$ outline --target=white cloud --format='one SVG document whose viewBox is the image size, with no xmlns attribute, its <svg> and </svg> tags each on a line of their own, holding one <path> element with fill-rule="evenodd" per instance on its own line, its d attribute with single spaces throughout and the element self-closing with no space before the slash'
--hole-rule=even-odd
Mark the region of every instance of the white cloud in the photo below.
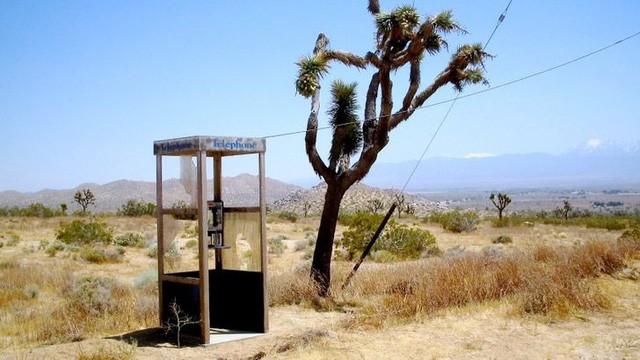
<svg viewBox="0 0 640 360">
<path fill-rule="evenodd" d="M 465 159 L 482 158 L 486 158 L 495 156 L 495 155 L 490 153 L 484 152 L 480 152 L 476 153 L 468 153 L 463 156 Z"/>
<path fill-rule="evenodd" d="M 587 141 L 587 147 L 590 149 L 594 149 L 598 147 L 602 144 L 602 140 L 600 139 L 591 139 Z"/>
</svg>

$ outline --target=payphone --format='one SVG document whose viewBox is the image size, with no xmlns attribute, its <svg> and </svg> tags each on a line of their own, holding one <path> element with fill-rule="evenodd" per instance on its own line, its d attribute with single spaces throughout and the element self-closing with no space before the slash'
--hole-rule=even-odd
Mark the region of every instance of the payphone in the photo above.
<svg viewBox="0 0 640 360">
<path fill-rule="evenodd" d="M 211 248 L 221 249 L 224 248 L 229 248 L 228 246 L 224 246 L 223 234 L 224 210 L 224 205 L 223 201 L 218 201 L 211 200 L 207 201 L 208 207 L 207 222 L 208 226 L 207 230 L 208 238 L 208 247 Z"/>
</svg>

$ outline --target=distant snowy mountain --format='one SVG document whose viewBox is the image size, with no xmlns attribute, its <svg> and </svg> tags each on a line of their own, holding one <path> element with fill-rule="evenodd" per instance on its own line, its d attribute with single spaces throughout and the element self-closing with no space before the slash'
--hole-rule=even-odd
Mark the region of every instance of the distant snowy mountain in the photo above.
<svg viewBox="0 0 640 360">
<path fill-rule="evenodd" d="M 640 185 L 640 142 L 622 145 L 592 141 L 583 146 L 559 155 L 552 155 L 539 153 L 485 157 L 451 158 L 428 158 L 421 163 L 406 189 L 414 191 L 430 189 L 475 188 L 489 189 L 521 187 L 578 187 L 620 185 Z M 371 186 L 401 188 L 404 184 L 415 166 L 415 162 L 376 164 L 363 182 Z"/>
</svg>

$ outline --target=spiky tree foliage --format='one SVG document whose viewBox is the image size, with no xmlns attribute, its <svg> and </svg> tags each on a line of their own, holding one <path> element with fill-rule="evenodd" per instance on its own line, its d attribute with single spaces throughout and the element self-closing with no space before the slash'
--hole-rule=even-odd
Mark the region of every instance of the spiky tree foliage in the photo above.
<svg viewBox="0 0 640 360">
<path fill-rule="evenodd" d="M 463 33 L 467 32 L 453 18 L 451 11 L 445 11 L 422 20 L 414 6 L 400 6 L 389 12 L 381 11 L 378 0 L 368 0 L 368 11 L 374 16 L 376 45 L 373 51 L 360 55 L 329 49 L 329 40 L 323 33 L 318 36 L 312 55 L 298 62 L 297 92 L 307 98 L 311 98 L 311 110 L 308 118 L 305 147 L 308 158 L 314 170 L 328 184 L 312 264 L 311 275 L 317 286 L 319 296 L 329 295 L 331 266 L 334 238 L 340 204 L 345 193 L 352 185 L 366 176 L 381 150 L 388 144 L 390 131 L 407 119 L 430 97 L 439 89 L 449 83 L 460 92 L 466 85 L 486 82 L 482 70 L 484 60 L 490 57 L 479 44 L 462 45 L 453 53 L 447 66 L 427 86 L 421 86 L 421 67 L 427 55 L 434 55 L 449 48 L 444 36 L 452 32 Z M 356 101 L 355 84 L 332 83 L 332 104 L 328 113 L 333 130 L 333 137 L 327 165 L 318 152 L 316 147 L 320 101 L 320 82 L 328 72 L 332 62 L 356 68 L 373 70 L 364 101 L 364 118 L 360 123 L 355 115 L 357 108 Z M 392 77 L 398 68 L 409 66 L 409 85 L 400 105 L 394 109 L 392 94 L 393 84 Z M 351 157 L 357 157 L 357 161 L 351 164 Z"/>
<path fill-rule="evenodd" d="M 489 198 L 497 209 L 498 211 L 499 219 L 502 219 L 504 210 L 511 202 L 511 198 L 505 194 L 500 193 L 497 195 L 497 199 L 498 201 L 496 203 L 496 197 L 493 193 L 492 193 Z"/>
</svg>

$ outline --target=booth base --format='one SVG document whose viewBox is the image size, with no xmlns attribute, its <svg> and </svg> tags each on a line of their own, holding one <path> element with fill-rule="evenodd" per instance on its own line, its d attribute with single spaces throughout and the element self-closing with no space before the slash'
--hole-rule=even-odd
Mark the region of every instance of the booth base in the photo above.
<svg viewBox="0 0 640 360">
<path fill-rule="evenodd" d="M 237 341 L 257 337 L 266 334 L 264 333 L 247 332 L 222 329 L 216 329 L 212 328 L 210 332 L 210 339 L 209 344 L 205 344 L 202 346 L 209 346 L 227 342 Z"/>
</svg>

